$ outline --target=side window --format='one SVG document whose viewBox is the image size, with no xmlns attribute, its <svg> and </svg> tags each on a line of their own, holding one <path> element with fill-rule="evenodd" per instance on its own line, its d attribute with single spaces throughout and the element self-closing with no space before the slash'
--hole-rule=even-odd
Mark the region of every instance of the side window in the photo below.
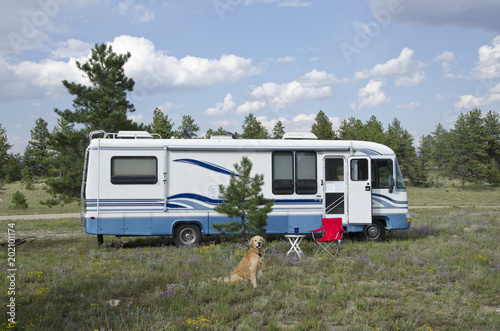
<svg viewBox="0 0 500 331">
<path fill-rule="evenodd" d="M 317 191 L 317 180 L 316 175 L 317 171 L 316 162 L 316 152 L 296 152 L 296 194 L 315 194 Z"/>
<path fill-rule="evenodd" d="M 372 161 L 372 184 L 373 188 L 389 188 L 389 176 L 393 174 L 393 161 L 390 159 L 376 159 Z"/>
<path fill-rule="evenodd" d="M 316 194 L 317 190 L 317 181 L 316 152 L 274 152 L 272 155 L 272 192 L 277 195 L 294 194 Z"/>
<path fill-rule="evenodd" d="M 325 161 L 325 181 L 344 181 L 344 159 L 340 158 L 327 158 Z"/>
<path fill-rule="evenodd" d="M 117 156 L 111 158 L 111 183 L 116 185 L 131 184 L 156 184 L 158 180 L 157 162 L 157 158 L 152 156 Z"/>
<path fill-rule="evenodd" d="M 352 159 L 351 162 L 351 180 L 356 181 L 361 181 L 368 180 L 369 176 L 368 171 L 369 167 L 368 166 L 368 160 L 366 159 Z"/>
<path fill-rule="evenodd" d="M 273 194 L 294 194 L 293 164 L 293 152 L 274 152 L 272 155 L 272 188 Z"/>
</svg>

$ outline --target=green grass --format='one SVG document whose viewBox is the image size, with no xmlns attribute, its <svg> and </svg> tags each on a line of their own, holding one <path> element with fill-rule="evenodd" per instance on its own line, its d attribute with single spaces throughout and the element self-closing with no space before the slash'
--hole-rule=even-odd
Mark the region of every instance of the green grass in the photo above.
<svg viewBox="0 0 500 331">
<path fill-rule="evenodd" d="M 47 192 L 48 186 L 42 182 L 38 182 L 34 184 L 34 190 L 29 190 L 25 189 L 25 185 L 20 182 L 16 182 L 3 185 L 0 189 L 0 215 L 22 215 L 45 214 L 70 213 L 79 213 L 80 209 L 79 202 L 72 202 L 67 204 L 50 207 L 39 203 L 53 197 Z M 12 198 L 12 194 L 19 190 L 26 197 L 28 205 L 28 209 L 13 209 L 13 203 L 11 203 Z"/>
<path fill-rule="evenodd" d="M 265 258 L 266 267 L 259 287 L 255 290 L 248 284 L 225 285 L 212 282 L 213 277 L 228 276 L 245 253 L 248 247 L 235 241 L 222 241 L 207 237 L 201 247 L 175 248 L 170 238 L 117 238 L 105 236 L 106 244 L 98 248 L 95 237 L 82 233 L 78 219 L 33 221 L 0 222 L 0 230 L 6 233 L 9 224 L 15 223 L 16 237 L 32 236 L 38 239 L 17 247 L 16 299 L 18 328 L 25 330 L 284 330 L 500 330 L 500 277 L 500 209 L 449 208 L 445 209 L 412 209 L 412 226 L 409 230 L 388 232 L 388 241 L 380 243 L 352 241 L 345 244 L 340 258 L 311 258 L 315 251 L 314 243 L 306 240 L 301 246 L 307 255 L 302 259 L 285 256 L 290 244 L 280 239 L 268 242 Z M 7 269 L 7 247 L 0 247 L 0 264 Z M 7 279 L 2 277 L 2 302 L 7 302 Z M 5 311 L 0 313 L 0 328 L 8 328 Z M 115 307 L 106 303 L 112 300 L 121 300 L 121 304 Z"/>
</svg>

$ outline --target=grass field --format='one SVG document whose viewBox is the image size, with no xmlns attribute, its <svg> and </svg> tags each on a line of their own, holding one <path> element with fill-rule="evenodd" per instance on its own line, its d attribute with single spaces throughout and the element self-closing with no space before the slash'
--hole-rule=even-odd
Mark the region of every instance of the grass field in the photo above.
<svg viewBox="0 0 500 331">
<path fill-rule="evenodd" d="M 82 233 L 79 219 L 0 221 L 0 229 L 5 239 L 11 226 L 17 238 L 30 237 L 34 240 L 16 247 L 16 328 L 20 330 L 328 330 L 500 330 L 500 208 L 468 208 L 412 209 L 412 226 L 409 230 L 387 232 L 388 241 L 378 243 L 349 241 L 343 245 L 342 254 L 334 259 L 324 257 L 312 258 L 316 249 L 313 242 L 306 241 L 301 245 L 306 255 L 301 259 L 285 255 L 290 245 L 278 237 L 269 238 L 265 258 L 266 267 L 259 287 L 255 291 L 248 283 L 229 286 L 212 282 L 212 278 L 229 275 L 248 249 L 236 240 L 206 237 L 201 247 L 176 248 L 170 238 L 155 237 L 125 238 L 105 237 L 106 244 L 98 248 L 95 237 Z M 441 205 L 435 199 L 453 188 L 410 190 L 410 199 L 420 199 L 418 205 Z M 0 329 L 8 329 L 9 278 L 2 277 Z M 461 201 L 478 201 L 476 195 L 486 193 L 472 189 L 458 192 Z M 0 264 L 6 275 L 9 268 L 7 247 L 0 247 Z M 459 205 L 452 202 L 456 196 L 444 205 Z M 489 194 L 498 195 L 498 191 L 492 189 Z"/>
</svg>

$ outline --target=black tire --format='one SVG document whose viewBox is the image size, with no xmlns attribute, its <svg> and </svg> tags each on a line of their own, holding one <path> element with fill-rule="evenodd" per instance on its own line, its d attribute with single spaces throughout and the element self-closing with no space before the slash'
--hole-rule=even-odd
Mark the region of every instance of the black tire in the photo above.
<svg viewBox="0 0 500 331">
<path fill-rule="evenodd" d="M 181 224 L 175 228 L 174 239 L 176 246 L 182 246 L 199 245 L 201 242 L 201 231 L 199 226 L 195 224 Z"/>
<path fill-rule="evenodd" d="M 375 241 L 379 242 L 385 240 L 385 225 L 382 221 L 374 220 L 373 223 L 366 226 L 365 227 L 363 232 L 363 236 L 366 241 Z"/>
</svg>

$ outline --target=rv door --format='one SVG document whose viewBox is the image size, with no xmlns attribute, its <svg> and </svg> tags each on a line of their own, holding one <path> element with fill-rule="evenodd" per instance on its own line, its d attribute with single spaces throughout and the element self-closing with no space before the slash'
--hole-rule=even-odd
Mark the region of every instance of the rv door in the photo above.
<svg viewBox="0 0 500 331">
<path fill-rule="evenodd" d="M 355 156 L 348 158 L 349 167 L 348 190 L 348 210 L 347 212 L 349 224 L 367 224 L 371 223 L 372 217 L 372 191 L 371 182 L 371 159 L 367 156 Z"/>
</svg>

